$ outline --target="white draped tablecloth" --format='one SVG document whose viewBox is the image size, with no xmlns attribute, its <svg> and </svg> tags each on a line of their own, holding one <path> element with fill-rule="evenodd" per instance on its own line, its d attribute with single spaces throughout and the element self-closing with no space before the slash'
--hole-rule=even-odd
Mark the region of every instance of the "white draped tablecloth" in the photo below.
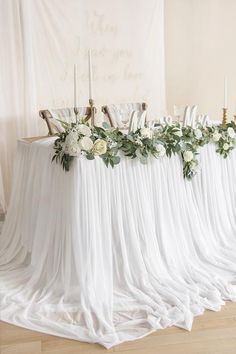
<svg viewBox="0 0 236 354">
<path fill-rule="evenodd" d="M 148 165 L 123 157 L 120 164 L 113 169 L 107 168 L 99 157 L 92 162 L 82 157 L 75 160 L 70 172 L 64 172 L 61 166 L 52 162 L 54 137 L 29 144 L 19 142 L 11 200 L 0 241 L 0 317 L 4 321 L 35 330 L 88 342 L 97 342 L 108 348 L 121 342 L 142 337 L 155 330 L 173 325 L 190 330 L 194 316 L 202 314 L 206 308 L 218 312 L 226 299 L 236 301 L 236 294 L 233 284 L 236 278 L 236 150 L 225 160 L 215 152 L 215 145 L 204 146 L 200 155 L 201 172 L 190 181 L 184 180 L 182 173 L 182 162 L 179 156 L 149 161 Z"/>
</svg>

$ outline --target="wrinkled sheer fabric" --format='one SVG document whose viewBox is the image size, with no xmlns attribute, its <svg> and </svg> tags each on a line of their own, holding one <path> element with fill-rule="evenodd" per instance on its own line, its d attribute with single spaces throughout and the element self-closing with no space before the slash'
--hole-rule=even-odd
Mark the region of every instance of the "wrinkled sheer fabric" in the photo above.
<svg viewBox="0 0 236 354">
<path fill-rule="evenodd" d="M 194 316 L 202 314 L 206 308 L 218 312 L 226 299 L 236 301 L 236 293 L 233 286 L 236 276 L 235 204 L 236 156 L 235 150 L 227 160 L 216 154 L 214 144 L 204 147 L 200 156 L 201 171 L 191 182 L 183 180 L 182 163 L 179 156 L 151 161 L 146 165 L 122 157 L 120 165 L 108 169 L 100 158 L 90 161 L 84 158 L 76 159 L 70 171 L 65 173 L 60 165 L 51 163 L 54 137 L 29 144 L 19 142 L 11 202 L 0 240 L 0 314 L 3 321 L 47 333 L 88 342 L 96 342 L 108 348 L 122 342 L 142 337 L 155 330 L 175 325 L 190 331 Z"/>
</svg>

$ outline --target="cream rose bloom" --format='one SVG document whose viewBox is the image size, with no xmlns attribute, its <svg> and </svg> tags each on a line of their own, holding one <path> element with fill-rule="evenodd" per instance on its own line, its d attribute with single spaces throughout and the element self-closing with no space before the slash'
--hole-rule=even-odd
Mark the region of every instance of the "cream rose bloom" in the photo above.
<svg viewBox="0 0 236 354">
<path fill-rule="evenodd" d="M 215 131 L 212 136 L 214 142 L 218 142 L 220 140 L 221 136 L 221 134 L 217 131 Z"/>
<path fill-rule="evenodd" d="M 235 139 L 235 132 L 233 128 L 232 127 L 228 127 L 227 132 L 228 136 L 233 139 L 234 137 Z"/>
<path fill-rule="evenodd" d="M 193 155 L 192 151 L 185 151 L 183 154 L 184 160 L 185 162 L 189 162 L 192 161 L 193 157 Z"/>
<path fill-rule="evenodd" d="M 227 143 L 224 143 L 223 148 L 225 151 L 229 149 L 230 147 L 231 146 Z"/>
<path fill-rule="evenodd" d="M 140 132 L 143 139 L 144 138 L 152 139 L 153 135 L 153 130 L 149 129 L 151 128 L 144 127 L 146 128 L 142 128 Z"/>
<path fill-rule="evenodd" d="M 196 138 L 197 140 L 198 138 L 198 140 L 202 138 L 202 131 L 199 129 L 195 129 L 194 133 Z"/>
<path fill-rule="evenodd" d="M 91 134 L 91 130 L 87 125 L 83 124 L 79 124 L 77 129 L 78 133 L 79 133 L 85 136 L 90 137 L 92 133 Z"/>
<path fill-rule="evenodd" d="M 107 149 L 107 142 L 105 140 L 101 139 L 97 139 L 94 144 L 92 150 L 95 155 L 102 155 L 106 153 Z"/>
<path fill-rule="evenodd" d="M 159 157 L 163 157 L 166 153 L 166 151 L 165 147 L 161 144 L 157 144 L 156 147 L 157 152 Z"/>
<path fill-rule="evenodd" d="M 83 137 L 79 140 L 79 145 L 82 150 L 88 151 L 92 149 L 93 145 L 93 141 L 91 140 L 92 139 L 86 136 L 85 136 Z"/>
</svg>

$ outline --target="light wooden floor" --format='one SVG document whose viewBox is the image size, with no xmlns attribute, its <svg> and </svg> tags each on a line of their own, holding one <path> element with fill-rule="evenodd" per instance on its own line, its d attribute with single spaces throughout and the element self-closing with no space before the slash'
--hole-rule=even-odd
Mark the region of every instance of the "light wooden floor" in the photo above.
<svg viewBox="0 0 236 354">
<path fill-rule="evenodd" d="M 1 322 L 0 323 L 0 354 L 37 354 L 41 353 L 48 354 L 107 354 L 112 353 L 119 354 L 236 354 L 236 303 L 229 303 L 218 313 L 208 311 L 203 315 L 195 319 L 192 332 L 188 332 L 174 327 L 164 330 L 159 330 L 152 334 L 142 339 L 132 342 L 127 342 L 111 349 L 107 350 L 100 346 L 65 339 L 34 332 Z"/>
</svg>

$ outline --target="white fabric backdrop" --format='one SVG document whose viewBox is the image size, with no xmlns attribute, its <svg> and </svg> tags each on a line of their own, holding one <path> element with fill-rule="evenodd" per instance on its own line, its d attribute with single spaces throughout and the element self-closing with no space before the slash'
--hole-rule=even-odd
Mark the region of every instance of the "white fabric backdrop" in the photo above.
<svg viewBox="0 0 236 354">
<path fill-rule="evenodd" d="M 16 142 L 17 137 L 37 135 L 47 131 L 38 117 L 38 109 L 43 108 L 73 106 L 73 63 L 78 63 L 78 81 L 79 105 L 87 104 L 88 98 L 88 76 L 87 53 L 88 48 L 92 48 L 94 72 L 94 93 L 97 104 L 126 102 L 131 101 L 147 101 L 150 110 L 149 119 L 164 113 L 165 105 L 164 66 L 163 0 L 122 0 L 116 1 L 102 0 L 0 0 L 0 42 L 2 50 L 0 58 L 0 87 L 1 91 L 0 104 L 0 129 L 1 133 L 0 148 L 1 153 L 0 162 L 2 166 L 5 192 L 7 199 L 9 198 L 12 163 L 15 154 Z"/>
</svg>

